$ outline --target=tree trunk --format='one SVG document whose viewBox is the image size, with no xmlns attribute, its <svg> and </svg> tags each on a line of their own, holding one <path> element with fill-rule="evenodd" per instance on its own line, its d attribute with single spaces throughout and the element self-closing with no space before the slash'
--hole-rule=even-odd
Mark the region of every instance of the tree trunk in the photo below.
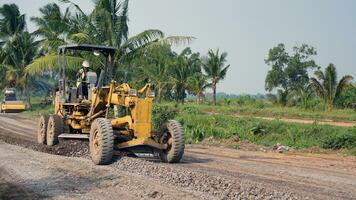
<svg viewBox="0 0 356 200">
<path fill-rule="evenodd" d="M 158 92 L 157 97 L 158 103 L 161 103 L 161 93 L 162 91 L 161 84 L 157 84 L 158 88 L 157 89 L 157 94 Z"/>
<path fill-rule="evenodd" d="M 31 96 L 29 95 L 31 95 L 28 89 L 26 89 L 26 94 L 29 107 L 30 111 L 32 109 L 31 100 Z"/>
<path fill-rule="evenodd" d="M 213 83 L 213 102 L 215 106 L 216 104 L 216 83 Z"/>
</svg>

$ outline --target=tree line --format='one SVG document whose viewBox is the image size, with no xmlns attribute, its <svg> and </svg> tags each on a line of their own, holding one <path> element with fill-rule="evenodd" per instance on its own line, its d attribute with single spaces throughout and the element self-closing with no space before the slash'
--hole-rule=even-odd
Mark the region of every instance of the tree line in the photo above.
<svg viewBox="0 0 356 200">
<path fill-rule="evenodd" d="M 284 106 L 293 101 L 301 103 L 304 108 L 310 107 L 309 103 L 312 98 L 319 98 L 324 103 L 327 110 L 331 110 L 336 105 L 343 107 L 345 107 L 352 103 L 356 103 L 356 91 L 355 84 L 352 84 L 353 77 L 350 75 L 345 75 L 338 81 L 336 66 L 332 63 L 327 66 L 324 72 L 316 63 L 313 58 L 317 53 L 316 49 L 310 45 L 304 44 L 293 47 L 291 54 L 287 52 L 284 44 L 279 44 L 268 51 L 268 58 L 264 61 L 272 68 L 268 72 L 265 81 L 265 89 L 270 92 L 277 89 L 277 94 L 275 97 L 280 104 Z M 310 77 L 310 71 L 314 71 L 314 76 Z"/>
<path fill-rule="evenodd" d="M 55 74 L 58 69 L 58 63 L 57 48 L 62 45 L 74 43 L 80 43 L 114 46 L 117 50 L 114 60 L 114 72 L 116 80 L 127 81 L 138 87 L 149 81 L 155 85 L 158 101 L 165 99 L 172 99 L 182 103 L 188 94 L 196 95 L 201 100 L 204 96 L 204 90 L 211 87 L 214 92 L 214 102 L 217 83 L 225 77 L 229 67 L 226 63 L 227 53 L 210 50 L 206 57 L 194 52 L 188 47 L 178 54 L 172 50 L 172 46 L 181 45 L 188 45 L 195 38 L 188 36 L 166 36 L 162 31 L 155 29 L 146 30 L 129 38 L 128 16 L 129 0 L 120 1 L 112 0 L 101 0 L 95 1 L 94 9 L 88 15 L 76 4 L 68 0 L 59 0 L 68 7 L 63 10 L 55 3 L 50 3 L 39 9 L 42 16 L 29 18 L 37 26 L 37 30 L 31 33 L 27 30 L 26 17 L 19 10 L 17 4 L 5 4 L 0 9 L 0 58 L 0 88 L 9 87 L 15 87 L 24 92 L 28 97 L 32 96 L 29 91 L 37 89 L 47 90 L 56 86 L 55 82 L 47 80 L 55 78 Z M 92 70 L 99 72 L 105 62 L 90 54 L 82 53 L 74 53 L 66 57 L 67 72 L 72 79 L 84 59 L 89 60 L 92 65 Z"/>
</svg>

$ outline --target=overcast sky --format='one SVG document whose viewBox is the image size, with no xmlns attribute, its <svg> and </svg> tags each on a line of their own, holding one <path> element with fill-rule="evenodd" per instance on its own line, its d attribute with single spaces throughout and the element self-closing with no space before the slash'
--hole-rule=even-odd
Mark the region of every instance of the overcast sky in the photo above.
<svg viewBox="0 0 356 200">
<path fill-rule="evenodd" d="M 130 35 L 136 34 L 146 29 L 160 29 L 168 35 L 182 35 L 193 36 L 197 38 L 191 45 L 193 50 L 205 54 L 210 48 L 228 52 L 228 63 L 231 67 L 225 80 L 219 84 L 218 90 L 230 93 L 240 94 L 247 93 L 251 94 L 260 93 L 265 93 L 264 86 L 264 79 L 269 68 L 264 62 L 269 49 L 279 43 L 285 43 L 289 51 L 295 45 L 305 43 L 312 45 L 317 49 L 318 54 L 315 58 L 318 65 L 325 67 L 330 61 L 338 67 L 339 77 L 345 74 L 356 75 L 356 0 L 267 0 L 149 0 L 131 0 L 129 9 L 130 27 Z M 16 3 L 20 8 L 21 12 L 26 14 L 27 18 L 40 15 L 38 9 L 48 3 L 58 1 L 40 0 L 0 0 L 0 4 L 9 3 Z M 94 7 L 90 0 L 75 0 L 87 13 Z M 30 32 L 36 28 L 29 23 Z"/>
</svg>

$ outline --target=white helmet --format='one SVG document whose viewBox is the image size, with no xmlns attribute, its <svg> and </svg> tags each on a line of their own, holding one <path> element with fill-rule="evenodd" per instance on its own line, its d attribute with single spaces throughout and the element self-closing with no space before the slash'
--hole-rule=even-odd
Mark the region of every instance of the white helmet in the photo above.
<svg viewBox="0 0 356 200">
<path fill-rule="evenodd" d="M 90 66 L 88 61 L 86 59 L 84 62 L 83 60 L 82 66 L 86 68 L 89 68 Z"/>
</svg>

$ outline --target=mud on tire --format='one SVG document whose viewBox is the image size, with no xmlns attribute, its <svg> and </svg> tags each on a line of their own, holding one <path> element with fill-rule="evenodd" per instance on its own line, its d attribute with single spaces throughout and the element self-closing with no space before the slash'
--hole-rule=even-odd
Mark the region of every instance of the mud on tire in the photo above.
<svg viewBox="0 0 356 200">
<path fill-rule="evenodd" d="M 90 140 L 89 145 L 90 149 L 90 153 L 92 161 L 97 165 L 103 165 L 108 164 L 111 162 L 113 154 L 114 142 L 114 136 L 112 126 L 109 120 L 108 120 L 104 118 L 99 118 L 94 120 L 91 126 L 90 135 Z"/>
<path fill-rule="evenodd" d="M 42 114 L 38 122 L 37 129 L 37 142 L 40 144 L 46 144 L 47 136 L 47 128 L 48 124 L 49 116 L 45 114 Z"/>
<path fill-rule="evenodd" d="M 164 124 L 162 128 L 162 135 L 160 141 L 161 143 L 166 144 L 167 144 L 167 149 L 160 152 L 160 157 L 163 162 L 174 163 L 179 163 L 182 158 L 184 153 L 185 145 L 184 134 L 183 129 L 180 123 L 174 120 L 170 120 Z"/>
<path fill-rule="evenodd" d="M 51 115 L 49 118 L 48 122 L 47 131 L 47 144 L 48 146 L 52 146 L 58 144 L 59 140 L 58 141 L 58 137 L 62 132 L 63 134 L 63 121 L 61 116 L 57 115 Z"/>
</svg>

